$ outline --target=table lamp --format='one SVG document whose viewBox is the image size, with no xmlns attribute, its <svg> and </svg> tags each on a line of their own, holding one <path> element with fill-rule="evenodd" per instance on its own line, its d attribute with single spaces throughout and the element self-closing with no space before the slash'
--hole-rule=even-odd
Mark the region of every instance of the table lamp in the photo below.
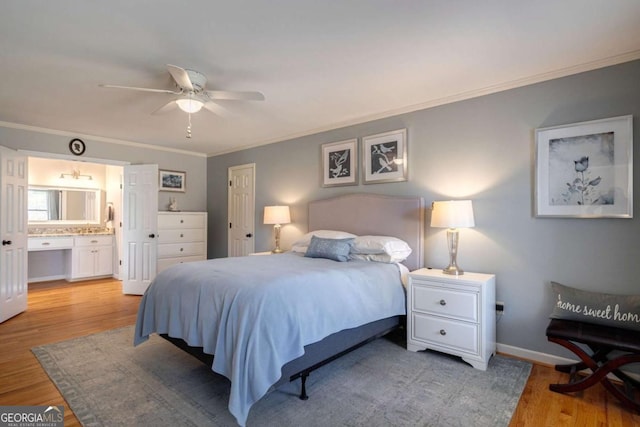
<svg viewBox="0 0 640 427">
<path fill-rule="evenodd" d="M 431 227 L 447 228 L 447 238 L 450 262 L 448 266 L 442 270 L 444 274 L 461 275 L 465 273 L 457 266 L 457 258 L 459 235 L 458 228 L 466 228 L 475 226 L 472 204 L 472 200 L 461 200 L 459 201 L 447 201 L 433 202 L 432 206 Z"/>
<path fill-rule="evenodd" d="M 275 236 L 275 249 L 272 250 L 272 253 L 280 253 L 284 252 L 280 249 L 280 232 L 281 224 L 287 224 L 291 222 L 290 217 L 290 213 L 289 206 L 266 206 L 264 209 L 264 224 L 274 224 Z"/>
</svg>

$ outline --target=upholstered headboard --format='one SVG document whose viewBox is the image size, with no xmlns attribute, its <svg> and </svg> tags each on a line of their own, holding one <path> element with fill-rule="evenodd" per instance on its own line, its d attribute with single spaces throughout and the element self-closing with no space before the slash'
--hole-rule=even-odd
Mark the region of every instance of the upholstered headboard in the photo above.
<svg viewBox="0 0 640 427">
<path fill-rule="evenodd" d="M 381 235 L 397 237 L 407 242 L 413 250 L 411 255 L 403 262 L 411 271 L 423 267 L 424 263 L 424 200 L 420 197 L 402 197 L 368 194 L 361 193 L 342 196 L 309 202 L 309 210 L 308 223 L 309 231 L 325 229 L 345 231 L 358 235 Z"/>
</svg>

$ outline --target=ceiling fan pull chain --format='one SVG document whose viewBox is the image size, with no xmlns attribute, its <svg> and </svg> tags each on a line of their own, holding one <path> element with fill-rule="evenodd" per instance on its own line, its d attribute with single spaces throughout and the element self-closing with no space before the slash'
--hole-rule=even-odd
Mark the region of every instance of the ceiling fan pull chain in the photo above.
<svg viewBox="0 0 640 427">
<path fill-rule="evenodd" d="M 191 113 L 188 113 L 188 122 L 186 138 L 189 139 L 191 138 Z"/>
</svg>

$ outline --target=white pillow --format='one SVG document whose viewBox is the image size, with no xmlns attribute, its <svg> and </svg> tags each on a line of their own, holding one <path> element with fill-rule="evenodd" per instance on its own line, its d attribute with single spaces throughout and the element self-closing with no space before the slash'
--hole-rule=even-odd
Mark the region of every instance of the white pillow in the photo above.
<svg viewBox="0 0 640 427">
<path fill-rule="evenodd" d="M 352 255 L 386 255 L 387 257 L 383 256 L 369 257 L 369 260 L 380 262 L 403 262 L 412 252 L 411 247 L 404 241 L 395 237 L 385 236 L 375 236 L 370 235 L 366 236 L 360 236 L 356 237 L 351 252 Z"/>
<path fill-rule="evenodd" d="M 353 238 L 358 237 L 351 233 L 341 231 L 329 230 L 316 230 L 305 234 L 300 238 L 292 244 L 291 251 L 296 252 L 302 253 L 306 253 L 306 252 L 311 240 L 311 236 L 315 236 L 320 238 L 335 239 Z"/>
</svg>

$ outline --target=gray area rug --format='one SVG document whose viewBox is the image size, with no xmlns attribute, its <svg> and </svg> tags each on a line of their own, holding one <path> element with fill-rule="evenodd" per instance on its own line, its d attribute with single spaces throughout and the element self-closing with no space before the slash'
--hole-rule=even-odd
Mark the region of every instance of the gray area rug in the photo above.
<svg viewBox="0 0 640 427">
<path fill-rule="evenodd" d="M 459 359 L 434 352 L 410 352 L 391 340 L 383 338 L 370 343 L 312 373 L 307 382 L 309 401 L 298 400 L 300 380 L 290 383 L 266 396 L 253 406 L 246 426 L 507 426 L 531 371 L 530 363 L 499 356 L 493 357 L 486 372 L 475 370 Z M 132 346 L 133 326 L 34 348 L 32 350 L 82 424 L 88 426 L 231 426 L 238 425 L 227 409 L 229 380 L 216 374 L 196 359 L 155 335 L 147 342 L 137 347 Z"/>
</svg>

